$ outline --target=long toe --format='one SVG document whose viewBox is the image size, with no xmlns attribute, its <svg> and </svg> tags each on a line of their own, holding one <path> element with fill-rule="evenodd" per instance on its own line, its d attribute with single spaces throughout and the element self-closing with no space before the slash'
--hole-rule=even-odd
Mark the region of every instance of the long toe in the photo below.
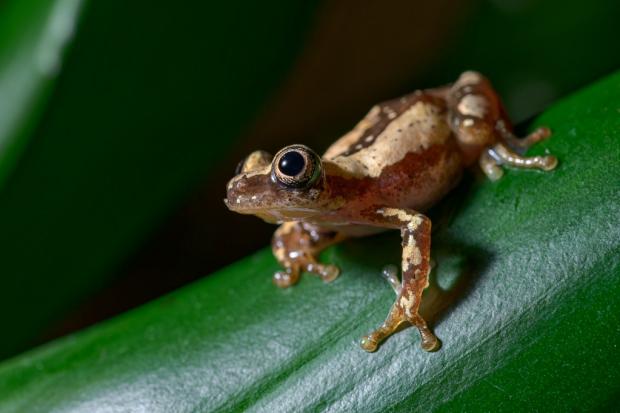
<svg viewBox="0 0 620 413">
<path fill-rule="evenodd" d="M 422 349 L 428 352 L 433 352 L 438 350 L 441 346 L 441 342 L 436 336 L 432 335 L 428 335 L 422 338 L 422 340 L 421 345 Z"/>
<path fill-rule="evenodd" d="M 555 169 L 558 163 L 558 159 L 554 156 L 552 155 L 548 155 L 550 156 L 543 157 L 542 168 L 543 170 L 548 171 Z"/>
<path fill-rule="evenodd" d="M 368 352 L 372 352 L 376 351 L 378 344 L 375 340 L 373 340 L 371 336 L 365 336 L 360 340 L 360 345 L 362 349 Z"/>
<path fill-rule="evenodd" d="M 333 265 L 324 265 L 321 271 L 321 276 L 322 280 L 326 282 L 330 282 L 334 280 L 339 276 L 340 272 L 339 268 L 337 266 Z"/>
</svg>

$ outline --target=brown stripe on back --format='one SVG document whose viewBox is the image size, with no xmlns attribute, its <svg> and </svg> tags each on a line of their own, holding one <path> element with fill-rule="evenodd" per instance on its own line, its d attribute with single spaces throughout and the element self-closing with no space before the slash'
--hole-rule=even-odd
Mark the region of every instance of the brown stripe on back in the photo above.
<svg viewBox="0 0 620 413">
<path fill-rule="evenodd" d="M 378 178 L 366 177 L 356 179 L 335 174 L 326 174 L 327 186 L 330 191 L 330 197 L 344 199 L 349 209 L 362 211 L 367 207 L 378 204 L 404 208 L 412 208 L 418 211 L 423 212 L 440 199 L 458 182 L 462 171 L 462 160 L 456 142 L 452 140 L 446 143 L 433 145 L 423 152 L 418 153 L 412 152 L 407 153 L 403 159 L 395 164 L 387 166 Z"/>
</svg>

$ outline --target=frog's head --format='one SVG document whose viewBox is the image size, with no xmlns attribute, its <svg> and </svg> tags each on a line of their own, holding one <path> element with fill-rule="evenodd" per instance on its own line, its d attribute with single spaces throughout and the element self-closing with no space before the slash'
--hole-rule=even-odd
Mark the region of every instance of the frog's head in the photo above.
<svg viewBox="0 0 620 413">
<path fill-rule="evenodd" d="M 327 206 L 323 195 L 325 187 L 324 173 L 320 157 L 309 148 L 303 145 L 290 145 L 279 151 L 274 157 L 263 151 L 254 151 L 238 165 L 235 177 L 230 180 L 227 186 L 227 197 L 224 201 L 227 207 L 231 210 L 239 213 L 256 215 L 268 222 L 273 223 L 307 218 L 324 213 Z"/>
</svg>

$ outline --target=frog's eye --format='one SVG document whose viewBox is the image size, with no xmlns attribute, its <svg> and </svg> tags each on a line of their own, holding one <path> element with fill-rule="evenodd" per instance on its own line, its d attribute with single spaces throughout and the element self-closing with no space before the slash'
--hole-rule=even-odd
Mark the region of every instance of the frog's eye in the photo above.
<svg viewBox="0 0 620 413">
<path fill-rule="evenodd" d="M 272 181 L 280 183 L 289 188 L 305 188 L 310 186 L 315 183 L 321 173 L 321 162 L 319 156 L 309 148 L 303 145 L 293 145 L 283 149 L 275 155 L 272 167 Z"/>
</svg>

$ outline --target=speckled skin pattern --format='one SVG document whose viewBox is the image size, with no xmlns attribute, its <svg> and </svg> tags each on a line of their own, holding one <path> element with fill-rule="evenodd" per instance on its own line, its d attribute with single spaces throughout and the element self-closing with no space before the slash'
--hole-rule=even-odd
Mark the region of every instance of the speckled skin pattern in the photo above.
<svg viewBox="0 0 620 413">
<path fill-rule="evenodd" d="M 274 275 L 274 282 L 280 287 L 288 287 L 296 283 L 302 271 L 318 274 L 324 281 L 331 281 L 339 275 L 338 267 L 319 263 L 317 257 L 321 250 L 346 238 L 369 235 L 387 229 L 399 229 L 402 237 L 401 285 L 394 274 L 388 277 L 398 295 L 383 324 L 361 340 L 362 349 L 375 352 L 379 343 L 394 332 L 404 321 L 418 327 L 423 350 L 434 351 L 441 345 L 418 312 L 430 270 L 431 221 L 422 213 L 438 201 L 458 183 L 464 169 L 477 163 L 491 180 L 498 180 L 503 175 L 502 165 L 526 169 L 552 170 L 558 164 L 554 156 L 524 157 L 516 152 L 548 137 L 551 131 L 541 127 L 523 139 L 516 138 L 511 131 L 511 124 L 496 93 L 488 80 L 478 72 L 464 72 L 455 83 L 443 87 L 420 91 L 376 105 L 351 131 L 339 139 L 320 157 L 304 145 L 292 145 L 281 150 L 274 158 L 262 151 L 253 152 L 240 164 L 237 175 L 228 183 L 226 205 L 235 212 L 255 215 L 268 222 L 281 224 L 274 234 L 272 246 L 275 257 L 284 269 Z M 290 151 L 304 160 L 298 174 L 287 175 L 285 167 Z"/>
</svg>

